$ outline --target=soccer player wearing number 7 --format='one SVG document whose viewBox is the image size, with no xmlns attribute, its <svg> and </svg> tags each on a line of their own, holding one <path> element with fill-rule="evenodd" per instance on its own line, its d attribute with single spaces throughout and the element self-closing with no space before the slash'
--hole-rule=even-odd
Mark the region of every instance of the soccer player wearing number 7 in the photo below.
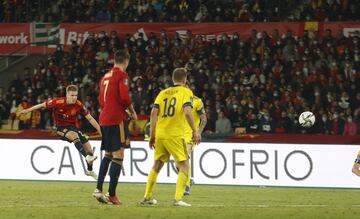
<svg viewBox="0 0 360 219">
<path fill-rule="evenodd" d="M 174 158 L 177 167 L 179 171 L 176 186 L 174 201 L 174 206 L 192 206 L 182 200 L 184 193 L 188 176 L 189 157 L 188 148 L 185 139 L 185 131 L 186 123 L 188 123 L 192 130 L 192 135 L 193 141 L 197 144 L 200 142 L 201 138 L 195 126 L 192 113 L 193 92 L 185 87 L 187 79 L 187 72 L 185 68 L 178 68 L 173 71 L 172 79 L 175 85 L 160 92 L 153 105 L 150 118 L 150 137 L 149 146 L 151 150 L 155 148 L 154 159 L 154 164 L 148 176 L 148 180 L 145 193 L 144 198 L 140 203 L 142 205 L 154 205 L 158 203 L 153 197 L 158 174 L 165 163 L 169 161 L 170 155 Z"/>
<path fill-rule="evenodd" d="M 130 117 L 135 120 L 137 119 L 137 115 L 134 109 L 129 95 L 128 76 L 125 71 L 129 63 L 130 56 L 126 51 L 116 51 L 114 57 L 114 67 L 109 72 L 105 74 L 100 83 L 100 87 L 99 100 L 101 109 L 99 121 L 102 134 L 101 150 L 105 150 L 105 155 L 101 162 L 96 190 L 93 192 L 93 196 L 101 203 L 106 203 L 110 202 L 117 206 L 123 203 L 116 197 L 116 189 L 123 162 L 125 148 L 130 148 L 130 144 L 126 110 L 128 109 L 130 113 Z M 107 173 L 109 168 L 110 182 L 107 196 L 103 194 L 103 187 L 104 179 Z"/>
</svg>

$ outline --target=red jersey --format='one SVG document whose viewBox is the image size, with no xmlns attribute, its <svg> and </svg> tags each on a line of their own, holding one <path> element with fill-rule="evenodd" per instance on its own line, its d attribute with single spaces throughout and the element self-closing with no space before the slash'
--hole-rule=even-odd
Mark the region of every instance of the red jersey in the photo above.
<svg viewBox="0 0 360 219">
<path fill-rule="evenodd" d="M 45 107 L 49 109 L 52 108 L 53 110 L 53 116 L 56 126 L 75 126 L 78 122 L 77 117 L 80 112 L 83 116 L 87 116 L 89 113 L 85 107 L 81 102 L 77 100 L 75 104 L 67 104 L 66 101 L 66 97 L 60 97 L 62 98 L 57 98 L 46 101 L 45 102 Z"/>
<path fill-rule="evenodd" d="M 99 120 L 99 124 L 103 126 L 107 126 L 119 124 L 126 118 L 126 114 L 125 109 L 131 104 L 131 100 L 129 95 L 128 78 L 127 73 L 123 71 L 116 67 L 114 67 L 101 79 L 100 86 L 100 90 L 99 99 L 101 110 Z"/>
</svg>

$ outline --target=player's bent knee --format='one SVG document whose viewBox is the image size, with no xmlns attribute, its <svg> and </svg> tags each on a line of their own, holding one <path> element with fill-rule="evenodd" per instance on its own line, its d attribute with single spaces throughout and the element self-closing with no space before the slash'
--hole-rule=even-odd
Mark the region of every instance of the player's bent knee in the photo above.
<svg viewBox="0 0 360 219">
<path fill-rule="evenodd" d="M 65 137 L 71 141 L 76 141 L 74 140 L 79 139 L 79 135 L 75 132 L 68 132 Z"/>
<path fill-rule="evenodd" d="M 180 161 L 176 163 L 176 167 L 180 170 L 187 173 L 189 165 L 188 161 L 186 160 L 184 161 Z"/>
</svg>

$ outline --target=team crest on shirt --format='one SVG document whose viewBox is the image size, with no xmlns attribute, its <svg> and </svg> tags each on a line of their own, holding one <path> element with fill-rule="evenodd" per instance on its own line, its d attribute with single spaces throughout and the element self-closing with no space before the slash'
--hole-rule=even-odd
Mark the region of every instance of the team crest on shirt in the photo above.
<svg viewBox="0 0 360 219">
<path fill-rule="evenodd" d="M 128 85 L 128 79 L 126 77 L 123 81 L 124 84 L 127 85 Z"/>
</svg>

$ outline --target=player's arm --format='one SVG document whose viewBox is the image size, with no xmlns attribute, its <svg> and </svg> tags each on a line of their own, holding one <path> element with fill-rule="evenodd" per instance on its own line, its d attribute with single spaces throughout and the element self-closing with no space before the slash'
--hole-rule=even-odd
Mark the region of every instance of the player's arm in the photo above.
<svg viewBox="0 0 360 219">
<path fill-rule="evenodd" d="M 132 105 L 130 96 L 129 95 L 128 78 L 126 77 L 121 77 L 119 81 L 118 87 L 119 89 L 120 99 L 123 104 L 124 104 L 125 108 L 129 108 L 131 104 Z M 130 108 L 129 110 L 131 110 Z"/>
<path fill-rule="evenodd" d="M 152 149 L 156 148 L 155 147 L 155 139 L 156 125 L 158 120 L 159 106 L 155 104 L 154 105 L 151 112 L 150 119 L 150 134 L 149 147 Z"/>
<path fill-rule="evenodd" d="M 128 113 L 131 119 L 136 120 L 138 119 L 137 114 L 134 108 L 132 103 L 127 107 L 129 108 L 127 108 L 129 112 Z"/>
<path fill-rule="evenodd" d="M 97 121 L 94 119 L 90 113 L 88 113 L 85 117 L 89 122 L 97 131 L 100 135 L 101 137 L 102 135 L 101 130 L 99 125 Z"/>
<path fill-rule="evenodd" d="M 197 114 L 200 118 L 199 132 L 200 134 L 201 135 L 207 123 L 207 117 L 204 109 L 204 105 L 202 101 L 201 102 L 201 98 L 200 101 L 199 108 L 197 110 Z"/>
<path fill-rule="evenodd" d="M 193 141 L 197 144 L 199 144 L 200 143 L 201 137 L 195 126 L 194 119 L 192 113 L 192 106 L 190 105 L 186 105 L 185 103 L 184 108 L 185 117 L 191 128 L 193 133 Z"/>
<path fill-rule="evenodd" d="M 40 108 L 44 108 L 46 107 L 45 102 L 38 104 L 31 107 L 32 108 L 25 109 L 20 112 L 20 115 L 26 114 L 35 110 L 42 109 Z"/>
<path fill-rule="evenodd" d="M 200 115 L 200 121 L 199 130 L 200 136 L 203 131 L 207 123 L 207 117 L 205 113 L 204 113 Z"/>
<path fill-rule="evenodd" d="M 119 80 L 119 84 L 120 98 L 126 109 L 127 108 L 129 111 L 131 119 L 137 120 L 137 115 L 132 103 L 131 99 L 129 95 L 128 78 L 126 77 L 124 77 Z"/>
</svg>

